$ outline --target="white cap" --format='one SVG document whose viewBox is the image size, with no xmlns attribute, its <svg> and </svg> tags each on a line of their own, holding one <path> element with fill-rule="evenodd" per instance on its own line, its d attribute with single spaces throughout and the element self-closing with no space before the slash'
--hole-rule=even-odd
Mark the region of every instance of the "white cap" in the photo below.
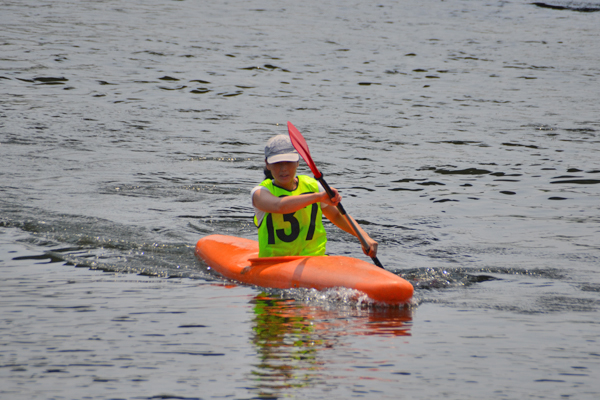
<svg viewBox="0 0 600 400">
<path fill-rule="evenodd" d="M 288 162 L 295 162 L 299 161 L 299 155 L 293 146 L 288 136 L 286 135 L 278 135 L 268 140 L 265 149 L 265 158 L 269 164 L 287 161 Z"/>
</svg>

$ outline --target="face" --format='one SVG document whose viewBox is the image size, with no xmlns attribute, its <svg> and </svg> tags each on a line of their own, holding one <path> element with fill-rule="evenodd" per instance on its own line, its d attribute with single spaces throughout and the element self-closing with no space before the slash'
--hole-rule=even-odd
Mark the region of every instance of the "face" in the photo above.
<svg viewBox="0 0 600 400">
<path fill-rule="evenodd" d="M 299 165 L 299 162 L 279 162 L 277 163 L 269 164 L 268 162 L 266 165 L 267 169 L 270 170 L 274 178 L 275 184 L 281 187 L 291 190 L 295 189 L 295 179 L 296 171 Z"/>
</svg>

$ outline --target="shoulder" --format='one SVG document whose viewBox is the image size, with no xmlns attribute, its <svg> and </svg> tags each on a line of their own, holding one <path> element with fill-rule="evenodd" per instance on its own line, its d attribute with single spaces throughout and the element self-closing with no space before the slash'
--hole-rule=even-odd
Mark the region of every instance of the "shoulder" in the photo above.
<svg viewBox="0 0 600 400">
<path fill-rule="evenodd" d="M 324 189 L 320 183 L 320 182 L 315 179 L 312 177 L 305 175 L 299 175 L 298 177 L 299 181 L 302 185 L 305 188 L 309 188 L 311 191 L 316 192 L 320 192 L 324 191 Z"/>
<path fill-rule="evenodd" d="M 265 187 L 260 185 L 253 187 L 251 191 L 251 196 L 253 196 L 257 191 L 262 190 L 269 190 Z"/>
<path fill-rule="evenodd" d="M 315 179 L 309 176 L 305 175 L 298 175 L 299 184 L 301 184 L 310 188 L 314 191 L 319 192 L 319 182 Z"/>
<path fill-rule="evenodd" d="M 273 186 L 273 180 L 269 178 L 268 178 L 264 180 L 258 185 L 262 187 L 268 188 Z"/>
<path fill-rule="evenodd" d="M 258 185 L 252 188 L 251 192 L 251 196 L 252 195 L 259 190 L 265 189 L 270 191 L 273 186 L 272 180 L 270 179 L 266 179 L 263 181 Z"/>
<path fill-rule="evenodd" d="M 305 175 L 298 175 L 299 183 L 299 187 L 303 190 L 309 189 L 312 193 L 317 193 L 325 191 L 320 182 L 313 178 L 309 176 Z M 320 203 L 322 209 L 323 209 L 329 206 L 325 203 Z"/>
<path fill-rule="evenodd" d="M 258 185 L 252 188 L 251 193 L 251 197 L 254 202 L 254 194 L 261 190 L 266 190 L 270 192 L 271 192 L 271 188 L 273 187 L 272 180 L 270 179 L 266 179 Z"/>
</svg>

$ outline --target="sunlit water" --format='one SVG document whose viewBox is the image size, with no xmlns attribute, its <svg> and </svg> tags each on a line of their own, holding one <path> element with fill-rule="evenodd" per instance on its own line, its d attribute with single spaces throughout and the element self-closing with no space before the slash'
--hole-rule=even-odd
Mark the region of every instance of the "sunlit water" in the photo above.
<svg viewBox="0 0 600 400">
<path fill-rule="evenodd" d="M 562 398 L 595 399 L 600 395 L 598 336 L 600 241 L 600 123 L 598 102 L 600 67 L 600 6 L 599 2 L 411 1 L 381 3 L 345 2 L 61 1 L 3 2 L 0 14 L 0 243 L 1 299 L 0 395 L 9 398 L 400 398 Z M 413 305 L 402 309 L 375 307 L 352 291 L 272 290 L 237 286 L 220 278 L 192 255 L 199 237 L 214 233 L 256 238 L 248 191 L 262 179 L 263 145 L 270 136 L 286 132 L 286 121 L 292 121 L 306 137 L 314 159 L 330 185 L 340 189 L 345 207 L 380 244 L 379 258 L 386 268 L 408 279 L 416 288 Z M 364 258 L 356 239 L 329 226 L 329 252 Z"/>
</svg>

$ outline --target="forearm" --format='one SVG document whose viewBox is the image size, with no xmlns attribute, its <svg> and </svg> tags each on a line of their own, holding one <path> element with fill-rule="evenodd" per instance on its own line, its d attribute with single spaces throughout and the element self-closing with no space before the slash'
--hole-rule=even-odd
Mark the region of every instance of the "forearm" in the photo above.
<svg viewBox="0 0 600 400">
<path fill-rule="evenodd" d="M 332 222 L 341 229 L 348 233 L 352 234 L 354 236 L 358 237 L 352 226 L 345 217 L 341 213 L 337 213 L 337 214 Z M 355 220 L 349 215 L 346 216 L 351 219 L 354 225 L 361 235 L 365 238 L 369 238 L 369 236 Z"/>
<path fill-rule="evenodd" d="M 276 206 L 276 210 L 271 211 L 277 213 L 286 214 L 295 212 L 312 204 L 320 201 L 322 197 L 322 193 L 310 193 L 312 194 L 307 194 L 295 196 L 289 196 L 278 198 L 280 200 Z"/>
<path fill-rule="evenodd" d="M 260 191 L 255 193 L 254 202 L 255 206 L 262 211 L 270 213 L 286 214 L 293 213 L 311 204 L 322 201 L 324 193 L 313 193 L 294 196 L 276 197 L 265 191 Z"/>
<path fill-rule="evenodd" d="M 359 237 L 350 224 L 344 215 L 342 215 L 335 207 L 328 207 L 323 210 L 324 215 L 339 228 L 357 237 Z M 378 243 L 369 236 L 351 216 L 347 215 L 347 216 L 354 224 L 354 225 L 366 243 L 367 247 L 363 247 L 363 251 L 368 255 L 372 257 L 376 257 L 377 251 Z"/>
</svg>

